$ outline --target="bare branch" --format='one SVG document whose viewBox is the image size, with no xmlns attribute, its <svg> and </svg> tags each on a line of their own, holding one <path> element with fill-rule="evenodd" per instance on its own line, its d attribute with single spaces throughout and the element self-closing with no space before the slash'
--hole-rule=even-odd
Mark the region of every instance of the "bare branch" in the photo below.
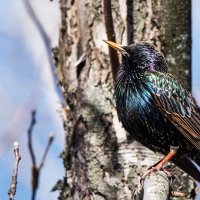
<svg viewBox="0 0 200 200">
<path fill-rule="evenodd" d="M 29 15 L 36 26 L 36 27 L 38 30 L 44 42 L 47 52 L 47 53 L 52 71 L 54 71 L 54 66 L 52 57 L 51 53 L 51 49 L 50 40 L 45 30 L 40 21 L 31 5 L 30 0 L 23 0 L 24 2 L 25 8 L 26 8 Z"/>
<path fill-rule="evenodd" d="M 36 117 L 35 119 L 36 111 L 37 110 L 33 110 L 31 115 L 32 117 L 30 125 L 28 131 L 28 146 L 31 157 L 32 162 L 33 166 L 36 166 L 36 161 L 32 145 L 32 136 L 33 128 L 36 122 Z"/>
<path fill-rule="evenodd" d="M 34 200 L 36 195 L 36 192 L 38 188 L 39 182 L 39 178 L 41 171 L 41 170 L 44 165 L 45 159 L 47 155 L 49 149 L 54 139 L 54 137 L 52 136 L 49 137 L 46 149 L 45 150 L 45 151 L 40 164 L 39 167 L 37 167 L 36 162 L 36 160 L 33 148 L 32 141 L 32 136 L 33 128 L 36 122 L 36 118 L 35 117 L 36 113 L 35 109 L 33 112 L 32 110 L 32 117 L 29 129 L 28 130 L 28 146 L 31 157 L 32 163 L 32 195 L 31 199 Z"/>
<path fill-rule="evenodd" d="M 44 164 L 44 162 L 45 160 L 50 147 L 54 139 L 54 136 L 49 136 L 47 145 L 43 156 L 39 167 L 38 170 L 40 171 Z"/>
<path fill-rule="evenodd" d="M 135 193 L 135 199 L 138 200 L 153 200 L 157 199 L 162 200 L 168 200 L 170 192 L 169 193 L 170 189 L 169 179 L 166 174 L 162 171 L 155 171 L 157 172 L 152 172 L 150 175 L 146 176 L 144 182 L 138 184 L 138 187 Z"/>
<path fill-rule="evenodd" d="M 34 10 L 30 2 L 30 0 L 23 0 L 25 7 L 28 13 L 32 20 L 39 32 L 44 43 L 46 51 L 48 57 L 49 65 L 51 69 L 51 74 L 53 79 L 55 83 L 57 82 L 57 78 L 55 72 L 55 67 L 52 54 L 51 42 L 46 31 L 41 23 Z M 56 85 L 55 88 L 55 89 L 60 98 L 64 97 L 60 90 Z"/>
<path fill-rule="evenodd" d="M 143 200 L 153 200 L 157 199 L 162 200 L 167 200 L 169 195 L 169 188 L 170 190 L 169 180 L 166 174 L 162 171 L 158 171 L 158 172 L 151 173 L 150 176 L 147 177 L 144 182 L 144 193 Z"/>
<path fill-rule="evenodd" d="M 14 147 L 15 163 L 13 173 L 12 180 L 10 188 L 8 192 L 9 198 L 10 200 L 14 200 L 14 196 L 16 193 L 17 185 L 17 181 L 18 171 L 19 161 L 21 160 L 21 156 L 19 152 L 19 144 L 18 142 L 14 142 L 13 147 L 14 145 Z"/>
<path fill-rule="evenodd" d="M 37 166 L 33 164 L 32 169 L 32 198 L 30 199 L 34 200 L 36 195 L 36 192 L 38 188 L 39 182 L 39 178 L 41 171 L 42 167 L 44 166 L 44 162 L 47 155 L 49 149 L 54 139 L 54 137 L 53 136 L 49 136 L 48 143 L 43 156 L 40 164 L 38 168 Z"/>
<path fill-rule="evenodd" d="M 116 42 L 115 34 L 114 30 L 112 14 L 111 1 L 112 0 L 104 0 L 103 2 L 104 6 L 103 4 L 104 15 L 106 31 L 107 35 L 107 39 L 112 41 L 115 42 Z M 113 49 L 109 47 L 109 51 L 111 67 L 112 69 L 113 79 L 115 80 L 119 64 L 118 54 L 117 54 L 116 50 Z"/>
</svg>

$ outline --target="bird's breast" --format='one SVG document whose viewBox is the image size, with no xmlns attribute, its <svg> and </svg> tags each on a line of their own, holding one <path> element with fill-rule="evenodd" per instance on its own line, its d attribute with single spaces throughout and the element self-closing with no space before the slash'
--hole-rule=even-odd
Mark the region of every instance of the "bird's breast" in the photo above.
<svg viewBox="0 0 200 200">
<path fill-rule="evenodd" d="M 127 128 L 130 133 L 130 130 L 137 129 L 137 126 L 139 126 L 145 122 L 147 126 L 148 126 L 147 122 L 150 114 L 153 112 L 152 103 L 152 98 L 150 94 L 146 89 L 144 84 L 142 82 L 126 79 L 116 84 L 115 90 L 116 92 L 116 103 L 118 115 L 120 120 L 123 124 L 126 130 Z"/>
<path fill-rule="evenodd" d="M 168 148 L 166 143 L 169 143 L 169 139 L 166 133 L 167 131 L 173 135 L 174 131 L 170 129 L 170 124 L 165 118 L 158 110 L 153 103 L 153 99 L 147 87 L 147 84 L 142 82 L 133 82 L 133 79 L 132 82 L 125 81 L 125 82 L 121 81 L 121 83 L 117 83 L 115 87 L 116 97 L 116 103 L 117 111 L 119 119 L 122 123 L 123 127 L 137 140 L 144 145 L 155 151 L 164 152 L 164 149 L 162 149 L 156 145 L 159 141 L 166 150 Z"/>
</svg>

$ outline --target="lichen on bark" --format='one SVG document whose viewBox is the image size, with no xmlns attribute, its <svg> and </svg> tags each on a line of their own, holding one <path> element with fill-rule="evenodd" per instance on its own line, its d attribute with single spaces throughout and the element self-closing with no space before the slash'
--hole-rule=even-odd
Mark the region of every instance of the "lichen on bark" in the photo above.
<svg viewBox="0 0 200 200">
<path fill-rule="evenodd" d="M 59 41 L 59 59 L 56 70 L 58 81 L 65 97 L 65 102 L 62 113 L 65 113 L 63 119 L 66 135 L 66 145 L 62 155 L 65 168 L 65 176 L 59 183 L 61 186 L 59 199 L 103 199 L 115 200 L 118 199 L 129 200 L 133 198 L 133 191 L 136 186 L 138 176 L 148 167 L 158 161 L 161 156 L 152 152 L 135 141 L 124 130 L 118 120 L 115 105 L 112 75 L 108 53 L 108 47 L 101 41 L 107 37 L 104 23 L 103 6 L 101 0 L 94 1 L 90 0 L 61 0 L 61 25 Z M 159 48 L 168 58 L 170 54 L 175 59 L 181 59 L 169 49 L 174 43 L 169 42 L 170 46 L 165 44 L 171 39 L 168 35 L 168 18 L 162 17 L 165 8 L 170 8 L 168 4 L 163 5 L 161 0 L 135 0 L 131 5 L 129 0 L 112 0 L 112 14 L 114 21 L 114 26 L 117 42 L 125 45 L 133 41 L 144 40 L 151 42 Z M 191 57 L 187 50 L 185 58 Z M 182 47 L 186 47 L 185 42 Z M 189 64 L 187 68 L 189 71 Z"/>
</svg>

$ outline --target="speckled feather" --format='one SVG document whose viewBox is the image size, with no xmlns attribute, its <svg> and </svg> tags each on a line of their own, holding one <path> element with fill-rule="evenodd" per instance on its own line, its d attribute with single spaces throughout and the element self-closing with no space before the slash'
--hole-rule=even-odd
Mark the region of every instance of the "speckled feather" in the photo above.
<svg viewBox="0 0 200 200">
<path fill-rule="evenodd" d="M 200 173 L 198 170 L 190 160 L 191 159 L 200 165 L 200 110 L 190 93 L 186 91 L 178 81 L 169 73 L 167 64 L 162 54 L 157 51 L 154 46 L 144 42 L 133 45 L 121 47 L 126 51 L 126 55 L 123 57 L 123 61 L 119 69 L 115 85 L 117 110 L 119 118 L 126 130 L 138 141 L 147 147 L 154 151 L 166 154 L 169 152 L 171 146 L 179 147 L 177 154 L 173 159 L 174 163 L 177 165 L 200 182 Z"/>
</svg>

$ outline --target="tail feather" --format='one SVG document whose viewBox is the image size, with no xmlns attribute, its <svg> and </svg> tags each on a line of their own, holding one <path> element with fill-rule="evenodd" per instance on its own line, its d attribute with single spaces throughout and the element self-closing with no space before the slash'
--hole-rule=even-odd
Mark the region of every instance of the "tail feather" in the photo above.
<svg viewBox="0 0 200 200">
<path fill-rule="evenodd" d="M 177 158 L 176 156 L 176 159 L 172 159 L 172 162 L 176 165 L 181 169 L 191 176 L 192 177 L 197 181 L 200 183 L 200 169 L 197 165 L 196 166 L 194 162 L 187 157 Z"/>
</svg>

